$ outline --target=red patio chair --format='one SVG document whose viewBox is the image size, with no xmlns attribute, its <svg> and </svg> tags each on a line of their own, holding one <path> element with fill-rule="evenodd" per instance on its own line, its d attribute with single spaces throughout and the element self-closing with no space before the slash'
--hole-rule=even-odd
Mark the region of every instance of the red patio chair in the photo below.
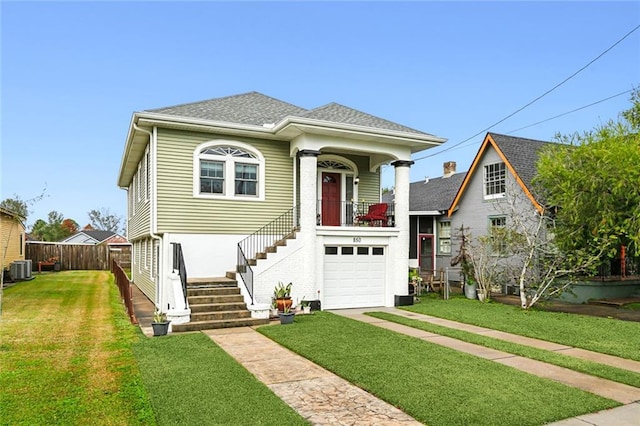
<svg viewBox="0 0 640 426">
<path fill-rule="evenodd" d="M 382 226 L 387 226 L 387 218 L 386 214 L 388 207 L 388 203 L 380 203 L 376 204 L 373 204 L 368 207 L 368 213 L 365 215 L 360 215 L 356 217 L 359 222 L 369 222 L 373 226 L 378 223 Z"/>
</svg>

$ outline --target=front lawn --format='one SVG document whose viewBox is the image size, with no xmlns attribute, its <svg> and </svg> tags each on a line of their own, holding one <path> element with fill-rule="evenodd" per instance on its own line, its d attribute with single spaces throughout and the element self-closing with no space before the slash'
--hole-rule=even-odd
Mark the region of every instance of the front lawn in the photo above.
<svg viewBox="0 0 640 426">
<path fill-rule="evenodd" d="M 37 274 L 34 280 L 17 284 L 5 290 L 0 321 L 0 425 L 117 425 L 292 424 L 307 424 L 300 416 L 203 334 L 192 334 L 153 338 L 146 338 L 137 326 L 130 325 L 111 274 L 105 271 L 65 271 L 52 274 Z"/>
<path fill-rule="evenodd" d="M 367 315 L 422 330 L 509 353 L 563 367 L 576 371 L 640 388 L 640 374 L 630 371 L 562 354 L 562 352 L 549 351 L 485 336 L 483 335 L 455 329 L 397 315 L 381 312 L 369 312 Z"/>
<path fill-rule="evenodd" d="M 142 338 L 134 347 L 134 352 L 139 362 L 145 384 L 151 396 L 151 401 L 159 425 L 202 425 L 213 424 L 236 425 L 300 425 L 309 424 L 300 416 L 208 337 L 202 333 L 192 333 L 152 338 Z"/>
<path fill-rule="evenodd" d="M 265 326 L 258 329 L 261 333 L 401 409 L 418 420 L 430 425 L 540 425 L 566 418 L 617 406 L 616 402 L 555 382 L 537 377 L 500 364 L 377 327 L 324 312 L 317 312 L 313 315 L 296 317 L 295 324 L 288 326 Z"/>
<path fill-rule="evenodd" d="M 52 274 L 38 274 L 34 280 L 17 284 L 5 290 L 0 325 L 0 424 L 51 425 L 55 424 L 74 425 L 90 424 L 135 425 L 155 425 L 155 420 L 147 394 L 141 382 L 137 364 L 130 348 L 136 338 L 136 328 L 130 324 L 124 312 L 111 273 L 104 271 L 68 271 Z"/>
<path fill-rule="evenodd" d="M 636 337 L 640 335 L 640 323 L 615 319 L 546 311 L 535 309 L 523 310 L 519 307 L 493 302 L 483 304 L 476 300 L 471 300 L 458 296 L 445 300 L 424 295 L 418 304 L 404 307 L 405 310 L 480 326 L 516 334 L 630 359 L 640 361 L 640 340 Z"/>
</svg>

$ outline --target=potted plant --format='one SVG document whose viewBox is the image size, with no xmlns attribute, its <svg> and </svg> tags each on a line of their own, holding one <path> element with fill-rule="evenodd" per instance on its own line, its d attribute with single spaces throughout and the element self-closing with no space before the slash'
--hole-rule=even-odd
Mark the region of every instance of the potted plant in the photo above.
<svg viewBox="0 0 640 426">
<path fill-rule="evenodd" d="M 280 281 L 274 289 L 274 293 L 273 297 L 276 301 L 278 310 L 280 312 L 285 312 L 285 305 L 289 311 L 292 305 L 291 294 L 292 282 L 286 285 L 281 282 Z"/>
<path fill-rule="evenodd" d="M 303 300 L 301 302 L 302 309 L 304 314 L 309 314 L 311 313 L 311 309 L 310 302 L 311 301 Z"/>
<path fill-rule="evenodd" d="M 167 334 L 170 322 L 166 319 L 166 314 L 156 310 L 154 314 L 152 325 L 154 336 L 162 336 Z"/>
<path fill-rule="evenodd" d="M 277 302 L 275 298 L 272 298 L 271 308 L 270 311 L 270 315 L 273 317 L 277 317 L 278 315 L 278 309 Z"/>
<path fill-rule="evenodd" d="M 291 305 L 284 305 L 283 311 L 279 314 L 280 323 L 283 325 L 293 323 L 294 321 L 295 314 L 289 309 L 291 309 Z"/>
</svg>

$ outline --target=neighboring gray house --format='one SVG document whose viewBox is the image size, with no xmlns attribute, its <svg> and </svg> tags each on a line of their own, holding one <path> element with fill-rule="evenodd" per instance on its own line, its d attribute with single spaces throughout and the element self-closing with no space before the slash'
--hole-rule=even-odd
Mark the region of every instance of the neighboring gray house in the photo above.
<svg viewBox="0 0 640 426">
<path fill-rule="evenodd" d="M 319 299 L 323 308 L 394 306 L 396 295 L 407 295 L 407 278 L 409 233 L 409 172 L 412 154 L 440 145 L 445 139 L 334 103 L 309 110 L 254 92 L 134 113 L 129 128 L 117 182 L 128 193 L 127 234 L 134 247 L 132 273 L 135 284 L 177 325 L 186 325 L 195 318 L 191 307 L 195 300 L 187 296 L 186 283 L 220 281 L 228 277 L 237 281 L 247 306 L 270 304 L 275 284 L 293 282 L 293 300 Z M 394 204 L 381 205 L 381 165 L 394 165 L 396 196 Z"/>
<path fill-rule="evenodd" d="M 516 199 L 518 203 L 517 208 L 522 215 L 534 211 L 542 212 L 542 206 L 534 195 L 532 180 L 536 172 L 536 163 L 540 150 L 553 143 L 551 142 L 515 137 L 493 133 L 487 133 L 448 210 L 447 214 L 450 219 L 452 237 L 451 250 L 454 256 L 458 253 L 460 246 L 460 239 L 455 237 L 463 227 L 466 233 L 476 236 L 489 234 L 492 228 L 506 226 L 509 219 L 504 202 L 509 191 L 517 191 L 516 195 L 511 193 L 509 199 Z"/>
<path fill-rule="evenodd" d="M 451 219 L 447 217 L 447 213 L 466 173 L 456 173 L 456 162 L 451 161 L 443 163 L 443 177 L 429 178 L 410 184 L 409 221 L 410 226 L 409 249 L 409 266 L 413 268 L 419 268 L 421 273 L 431 273 L 449 268 L 451 257 Z M 385 193 L 384 199 L 393 201 L 393 192 Z"/>
</svg>

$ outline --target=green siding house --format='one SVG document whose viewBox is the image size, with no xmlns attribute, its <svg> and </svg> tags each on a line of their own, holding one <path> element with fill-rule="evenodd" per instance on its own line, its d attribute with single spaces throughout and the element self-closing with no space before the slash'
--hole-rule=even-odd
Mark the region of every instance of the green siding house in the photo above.
<svg viewBox="0 0 640 426">
<path fill-rule="evenodd" d="M 237 287 L 250 311 L 269 304 L 277 282 L 292 282 L 293 301 L 319 300 L 323 309 L 393 306 L 397 295 L 407 295 L 407 282 L 409 223 L 409 172 L 412 154 L 443 144 L 444 139 L 334 103 L 308 110 L 255 92 L 134 113 L 130 123 L 117 183 L 128 193 L 127 234 L 133 246 L 132 273 L 133 281 L 177 326 L 194 322 L 189 287 L 228 281 Z M 385 164 L 395 168 L 395 201 L 381 204 L 381 168 Z"/>
</svg>

